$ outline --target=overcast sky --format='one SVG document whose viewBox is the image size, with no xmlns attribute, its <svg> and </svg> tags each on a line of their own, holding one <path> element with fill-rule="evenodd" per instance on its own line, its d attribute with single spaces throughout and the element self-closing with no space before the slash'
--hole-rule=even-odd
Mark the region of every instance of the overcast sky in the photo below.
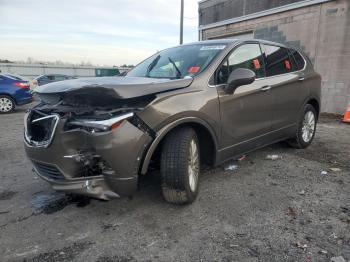
<svg viewBox="0 0 350 262">
<path fill-rule="evenodd" d="M 39 60 L 50 61 L 60 60 L 67 62 L 79 63 L 83 61 L 88 61 L 94 64 L 107 65 L 136 64 L 156 51 L 179 44 L 179 24 L 180 0 L 0 0 L 0 59 L 19 60 L 25 60 L 29 57 Z M 198 35 L 197 29 L 198 21 L 198 0 L 185 0 L 184 42 L 197 41 Z"/>
</svg>

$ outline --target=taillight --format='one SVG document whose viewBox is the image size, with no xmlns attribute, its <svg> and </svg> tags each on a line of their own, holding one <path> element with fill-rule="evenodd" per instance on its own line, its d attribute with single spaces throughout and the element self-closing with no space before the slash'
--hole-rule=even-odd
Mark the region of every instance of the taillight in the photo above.
<svg viewBox="0 0 350 262">
<path fill-rule="evenodd" d="M 16 82 L 13 84 L 20 88 L 25 89 L 29 89 L 30 87 L 29 83 L 17 82 Z"/>
</svg>

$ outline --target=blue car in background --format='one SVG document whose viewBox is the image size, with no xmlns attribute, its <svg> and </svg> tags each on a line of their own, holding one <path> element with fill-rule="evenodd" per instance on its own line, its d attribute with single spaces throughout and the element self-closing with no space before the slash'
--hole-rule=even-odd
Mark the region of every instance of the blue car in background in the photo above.
<svg viewBox="0 0 350 262">
<path fill-rule="evenodd" d="M 30 83 L 18 77 L 13 77 L 9 75 L 0 74 L 0 114 L 13 112 L 16 106 L 23 105 L 32 102 L 33 98 L 30 89 Z"/>
</svg>

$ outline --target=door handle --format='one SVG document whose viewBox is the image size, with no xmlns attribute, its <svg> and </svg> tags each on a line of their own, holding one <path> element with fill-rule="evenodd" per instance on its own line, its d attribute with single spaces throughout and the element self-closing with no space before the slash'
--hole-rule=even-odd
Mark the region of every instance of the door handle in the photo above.
<svg viewBox="0 0 350 262">
<path fill-rule="evenodd" d="M 271 87 L 272 86 L 268 85 L 261 88 L 262 91 L 267 91 L 271 89 Z"/>
</svg>

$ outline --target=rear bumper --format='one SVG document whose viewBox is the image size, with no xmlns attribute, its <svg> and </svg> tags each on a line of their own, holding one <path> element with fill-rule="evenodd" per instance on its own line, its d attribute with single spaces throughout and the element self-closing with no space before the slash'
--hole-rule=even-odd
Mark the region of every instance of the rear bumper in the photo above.
<svg viewBox="0 0 350 262">
<path fill-rule="evenodd" d="M 46 147 L 39 147 L 30 145 L 25 139 L 25 148 L 27 156 L 33 163 L 34 169 L 39 176 L 50 184 L 54 190 L 85 195 L 101 199 L 109 199 L 121 196 L 128 196 L 134 193 L 137 188 L 137 184 L 139 167 L 145 151 L 152 139 L 148 134 L 142 131 L 126 120 L 116 130 L 100 133 L 93 133 L 83 130 L 76 130 L 64 131 L 65 120 L 60 119 L 57 126 L 53 139 L 50 145 Z M 78 161 L 72 156 L 78 156 L 82 158 L 90 156 L 98 157 L 99 161 L 108 167 L 99 172 L 87 172 L 88 168 L 86 162 L 91 160 Z"/>
<path fill-rule="evenodd" d="M 22 105 L 30 103 L 33 101 L 33 97 L 30 90 L 22 89 L 20 89 L 15 92 L 14 96 L 17 105 Z"/>
</svg>

